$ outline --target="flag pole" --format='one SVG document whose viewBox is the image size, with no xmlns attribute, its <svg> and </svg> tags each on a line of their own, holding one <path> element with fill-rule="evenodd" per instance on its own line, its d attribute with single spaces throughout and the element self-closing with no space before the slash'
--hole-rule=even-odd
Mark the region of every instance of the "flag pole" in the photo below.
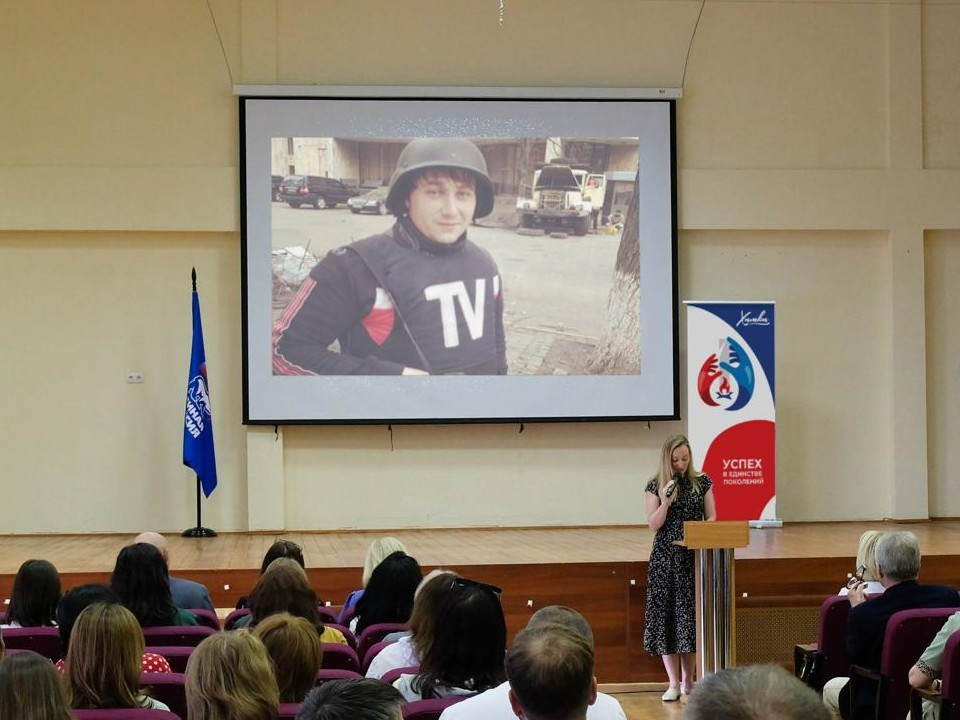
<svg viewBox="0 0 960 720">
<path fill-rule="evenodd" d="M 185 417 L 184 452 L 184 464 L 196 471 L 196 526 L 185 530 L 180 534 L 184 537 L 217 537 L 217 532 L 202 525 L 201 496 L 203 489 L 202 472 L 210 479 L 211 485 L 208 495 L 216 485 L 216 470 L 213 449 L 212 422 L 210 412 L 199 303 L 196 280 L 196 270 L 192 267 L 193 338 L 190 369 L 188 380 L 187 407 Z M 207 439 L 207 444 L 196 444 L 204 435 Z"/>
</svg>

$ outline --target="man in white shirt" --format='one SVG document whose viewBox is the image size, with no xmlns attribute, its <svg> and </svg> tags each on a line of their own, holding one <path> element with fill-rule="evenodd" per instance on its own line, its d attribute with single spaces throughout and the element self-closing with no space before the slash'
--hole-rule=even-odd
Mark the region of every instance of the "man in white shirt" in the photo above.
<svg viewBox="0 0 960 720">
<path fill-rule="evenodd" d="M 516 720 L 517 714 L 511 706 L 510 693 L 511 686 L 508 680 L 495 688 L 455 704 L 444 710 L 440 720 Z M 559 606 L 548 606 L 536 612 L 528 621 L 527 630 L 541 628 L 562 628 L 585 640 L 592 652 L 593 644 L 593 634 L 589 624 L 579 613 L 569 607 Z M 586 720 L 626 720 L 625 713 L 617 700 L 609 695 L 596 692 L 595 683 L 591 689 L 596 699 L 586 707 Z M 525 711 L 525 717 L 536 718 L 536 712 L 531 713 Z M 592 666 L 590 674 L 592 680 Z"/>
</svg>

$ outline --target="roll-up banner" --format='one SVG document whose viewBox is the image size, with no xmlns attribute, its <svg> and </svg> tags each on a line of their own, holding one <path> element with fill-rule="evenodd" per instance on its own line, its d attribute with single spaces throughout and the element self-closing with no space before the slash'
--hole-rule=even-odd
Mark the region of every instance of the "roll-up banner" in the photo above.
<svg viewBox="0 0 960 720">
<path fill-rule="evenodd" d="M 718 520 L 746 520 L 757 526 L 780 524 L 776 513 L 775 416 L 775 304 L 771 302 L 711 302 L 687 301 L 687 378 L 688 432 L 695 466 L 713 479 Z"/>
</svg>

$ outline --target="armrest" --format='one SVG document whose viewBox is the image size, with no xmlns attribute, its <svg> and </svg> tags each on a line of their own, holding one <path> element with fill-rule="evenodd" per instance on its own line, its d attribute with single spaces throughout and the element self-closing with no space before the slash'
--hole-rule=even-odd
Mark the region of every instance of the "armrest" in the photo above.
<svg viewBox="0 0 960 720">
<path fill-rule="evenodd" d="M 910 718 L 922 718 L 923 714 L 922 701 L 926 700 L 934 703 L 939 706 L 942 702 L 942 697 L 940 692 L 932 690 L 928 688 L 911 688 L 910 701 Z"/>
<path fill-rule="evenodd" d="M 859 678 L 868 679 L 878 682 L 883 678 L 878 671 L 857 665 L 850 665 L 850 677 L 852 682 L 855 677 Z"/>
<path fill-rule="evenodd" d="M 795 676 L 809 686 L 819 689 L 820 664 L 822 657 L 815 642 L 810 644 L 796 644 L 794 650 L 794 668 Z"/>
</svg>

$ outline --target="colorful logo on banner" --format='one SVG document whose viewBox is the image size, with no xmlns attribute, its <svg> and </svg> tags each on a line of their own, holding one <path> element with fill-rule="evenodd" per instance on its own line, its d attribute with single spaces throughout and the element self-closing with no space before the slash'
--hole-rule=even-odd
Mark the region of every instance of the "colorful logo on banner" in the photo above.
<svg viewBox="0 0 960 720">
<path fill-rule="evenodd" d="M 696 465 L 713 479 L 719 520 L 749 520 L 772 519 L 776 518 L 775 465 L 774 343 L 774 307 L 772 303 L 688 303 L 688 431 Z"/>
</svg>

